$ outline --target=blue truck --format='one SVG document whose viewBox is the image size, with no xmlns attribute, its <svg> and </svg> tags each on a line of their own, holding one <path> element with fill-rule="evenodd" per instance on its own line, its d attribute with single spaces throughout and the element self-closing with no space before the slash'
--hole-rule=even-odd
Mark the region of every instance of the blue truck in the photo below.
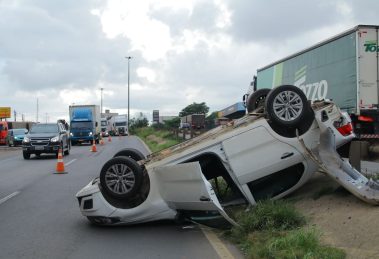
<svg viewBox="0 0 379 259">
<path fill-rule="evenodd" d="M 70 123 L 70 136 L 71 144 L 74 145 L 85 142 L 92 143 L 93 139 L 97 143 L 99 143 L 101 128 L 101 124 L 100 107 L 97 105 L 73 105 L 69 107 Z"/>
</svg>

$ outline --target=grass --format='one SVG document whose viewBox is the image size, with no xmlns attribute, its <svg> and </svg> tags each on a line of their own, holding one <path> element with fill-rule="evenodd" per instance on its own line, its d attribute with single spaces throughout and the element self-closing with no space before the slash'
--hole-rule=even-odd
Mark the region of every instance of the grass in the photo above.
<svg viewBox="0 0 379 259">
<path fill-rule="evenodd" d="M 145 127 L 143 128 L 139 128 L 135 130 L 134 134 L 141 138 L 147 145 L 150 149 L 153 152 L 157 152 L 164 149 L 180 143 L 176 138 L 170 131 L 166 130 L 157 130 L 151 127 Z"/>
<path fill-rule="evenodd" d="M 240 226 L 227 231 L 225 234 L 229 239 L 239 245 L 248 258 L 289 258 L 324 259 L 345 258 L 345 254 L 342 250 L 326 246 L 320 243 L 320 234 L 315 230 L 306 228 L 306 218 L 296 210 L 293 205 L 286 201 L 282 200 L 274 201 L 268 200 L 260 202 L 252 210 L 239 212 L 235 215 L 236 219 Z"/>
</svg>

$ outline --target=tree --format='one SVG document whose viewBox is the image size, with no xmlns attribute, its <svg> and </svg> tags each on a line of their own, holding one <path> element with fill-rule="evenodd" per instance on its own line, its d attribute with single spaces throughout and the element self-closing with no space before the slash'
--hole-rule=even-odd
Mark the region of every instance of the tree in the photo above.
<svg viewBox="0 0 379 259">
<path fill-rule="evenodd" d="M 148 120 L 143 113 L 140 113 L 138 117 L 130 119 L 130 121 L 129 130 L 132 131 L 137 128 L 141 128 L 149 126 L 148 125 Z"/>
<path fill-rule="evenodd" d="M 178 128 L 180 123 L 180 118 L 178 117 L 177 117 L 173 118 L 174 119 L 164 121 L 165 126 L 168 128 Z"/>
<path fill-rule="evenodd" d="M 205 102 L 199 103 L 195 103 L 195 102 L 182 109 L 183 110 L 179 113 L 179 117 L 183 117 L 187 115 L 194 114 L 207 114 L 209 110 L 209 108 L 206 104 Z"/>
</svg>

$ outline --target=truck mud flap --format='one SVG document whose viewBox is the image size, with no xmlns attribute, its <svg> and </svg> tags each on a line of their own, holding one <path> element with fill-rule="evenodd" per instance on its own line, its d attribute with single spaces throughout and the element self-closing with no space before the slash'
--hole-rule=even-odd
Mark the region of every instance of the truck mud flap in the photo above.
<svg viewBox="0 0 379 259">
<path fill-rule="evenodd" d="M 349 162 L 342 159 L 336 151 L 335 136 L 332 129 L 325 126 L 322 122 L 318 121 L 321 132 L 320 137 L 320 142 L 318 148 L 318 156 L 317 156 L 305 146 L 304 142 L 300 138 L 300 141 L 305 149 L 307 154 L 311 157 L 311 159 L 317 163 L 324 172 L 358 198 L 368 203 L 372 204 L 379 205 L 379 183 L 371 179 L 368 179 L 358 171 L 351 166 Z"/>
</svg>

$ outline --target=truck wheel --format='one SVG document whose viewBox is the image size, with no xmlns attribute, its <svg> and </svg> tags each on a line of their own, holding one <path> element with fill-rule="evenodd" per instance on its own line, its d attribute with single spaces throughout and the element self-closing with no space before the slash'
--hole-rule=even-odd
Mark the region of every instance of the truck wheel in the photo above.
<svg viewBox="0 0 379 259">
<path fill-rule="evenodd" d="M 122 156 L 126 157 L 129 157 L 135 160 L 136 161 L 138 161 L 146 159 L 146 158 L 139 150 L 130 148 L 126 148 L 119 151 L 113 156 L 116 157 Z"/>
<path fill-rule="evenodd" d="M 100 177 L 100 184 L 104 191 L 112 197 L 120 199 L 128 198 L 132 198 L 140 188 L 142 182 L 143 174 L 142 169 L 138 163 L 134 160 L 128 157 L 115 157 L 105 163 L 105 164 L 101 170 Z"/>
<path fill-rule="evenodd" d="M 248 99 L 247 100 L 247 104 L 246 106 L 249 113 L 255 110 L 260 107 L 264 107 L 266 97 L 271 90 L 272 89 L 265 88 L 261 88 L 263 89 L 259 89 L 253 93 L 249 95 Z"/>
<path fill-rule="evenodd" d="M 30 153 L 23 151 L 23 158 L 26 159 L 30 159 Z"/>
<path fill-rule="evenodd" d="M 267 96 L 266 99 L 265 107 L 268 119 L 274 130 L 278 129 L 281 135 L 288 137 L 296 137 L 296 129 L 298 129 L 300 135 L 306 132 L 314 121 L 314 113 L 305 95 L 301 89 L 295 86 L 289 85 L 284 85 L 273 89 Z"/>
</svg>

